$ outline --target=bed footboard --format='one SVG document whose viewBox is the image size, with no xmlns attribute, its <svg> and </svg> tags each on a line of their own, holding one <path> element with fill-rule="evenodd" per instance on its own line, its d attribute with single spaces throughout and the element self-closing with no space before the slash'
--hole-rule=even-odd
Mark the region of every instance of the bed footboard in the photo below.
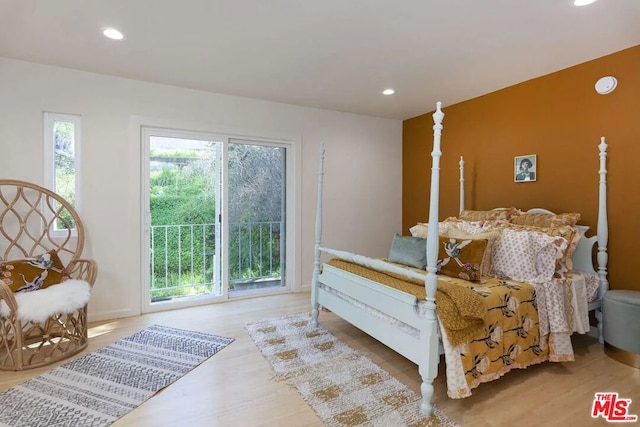
<svg viewBox="0 0 640 427">
<path fill-rule="evenodd" d="M 426 312 L 424 317 L 419 315 L 417 299 L 413 296 L 367 279 L 341 271 L 325 264 L 321 272 L 320 265 L 321 252 L 351 261 L 378 264 L 381 262 L 357 255 L 321 247 L 322 223 L 322 197 L 324 170 L 324 146 L 320 147 L 316 220 L 315 227 L 314 263 L 311 298 L 312 311 L 311 324 L 317 326 L 320 306 L 325 307 L 390 348 L 417 364 L 422 381 L 421 388 L 422 400 L 420 406 L 421 414 L 431 415 L 433 408 L 432 400 L 434 392 L 433 381 L 438 373 L 439 353 L 438 324 L 436 313 L 435 298 L 437 286 L 436 270 L 437 252 L 438 208 L 440 141 L 444 114 L 441 110 L 441 103 L 437 101 L 434 115 L 434 141 L 432 155 L 432 174 L 430 196 L 429 229 L 430 237 L 426 246 L 427 264 L 427 276 L 425 280 L 426 296 Z M 382 266 L 384 271 L 398 272 L 391 267 Z M 393 323 L 382 319 L 391 317 Z M 404 271 L 399 272 L 404 275 L 409 274 Z"/>
<path fill-rule="evenodd" d="M 417 299 L 413 296 L 367 279 L 325 264 L 314 289 L 317 303 L 418 365 L 422 381 L 421 389 L 422 399 L 420 409 L 423 414 L 430 415 L 433 410 L 432 400 L 434 392 L 433 381 L 437 375 L 440 354 L 437 322 L 420 316 Z"/>
</svg>

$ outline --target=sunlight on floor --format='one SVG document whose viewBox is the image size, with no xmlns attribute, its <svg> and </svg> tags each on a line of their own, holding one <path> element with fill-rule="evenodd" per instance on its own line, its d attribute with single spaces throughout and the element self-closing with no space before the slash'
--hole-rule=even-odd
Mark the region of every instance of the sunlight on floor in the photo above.
<svg viewBox="0 0 640 427">
<path fill-rule="evenodd" d="M 110 333 L 118 328 L 118 322 L 109 322 L 111 323 L 106 323 L 98 326 L 92 327 L 88 329 L 88 337 L 91 338 Z"/>
</svg>

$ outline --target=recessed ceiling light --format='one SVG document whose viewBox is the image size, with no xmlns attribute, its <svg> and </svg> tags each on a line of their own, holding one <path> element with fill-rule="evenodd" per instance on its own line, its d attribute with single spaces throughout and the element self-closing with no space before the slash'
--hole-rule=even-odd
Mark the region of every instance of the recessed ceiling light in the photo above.
<svg viewBox="0 0 640 427">
<path fill-rule="evenodd" d="M 574 0 L 574 5 L 577 6 L 584 6 L 593 3 L 598 0 Z"/>
<path fill-rule="evenodd" d="M 110 39 L 116 40 L 120 40 L 124 39 L 124 37 L 123 33 L 118 30 L 114 28 L 103 28 L 102 32 L 104 36 Z"/>
<path fill-rule="evenodd" d="M 395 90 L 390 88 L 383 90 L 383 95 L 393 95 L 395 92 Z"/>
</svg>

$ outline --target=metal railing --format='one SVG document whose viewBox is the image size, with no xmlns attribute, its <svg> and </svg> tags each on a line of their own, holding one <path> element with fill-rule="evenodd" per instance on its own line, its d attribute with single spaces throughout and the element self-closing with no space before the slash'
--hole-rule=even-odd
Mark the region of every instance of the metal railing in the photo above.
<svg viewBox="0 0 640 427">
<path fill-rule="evenodd" d="M 173 297 L 213 292 L 217 294 L 221 293 L 219 257 L 220 248 L 216 248 L 216 234 L 220 232 L 219 225 L 212 223 L 205 224 L 171 225 L 151 225 L 150 244 L 150 290 L 152 300 L 168 299 Z M 229 286 L 232 291 L 237 284 L 262 280 L 281 280 L 281 242 L 283 222 L 249 222 L 247 223 L 229 223 Z"/>
</svg>

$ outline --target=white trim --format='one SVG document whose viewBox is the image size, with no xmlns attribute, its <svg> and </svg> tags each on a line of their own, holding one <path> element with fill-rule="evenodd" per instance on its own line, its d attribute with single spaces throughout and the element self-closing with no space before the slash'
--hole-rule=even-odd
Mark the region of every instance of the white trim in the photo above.
<svg viewBox="0 0 640 427">
<path fill-rule="evenodd" d="M 133 308 L 125 308 L 127 309 L 97 311 L 89 309 L 87 314 L 89 323 L 105 321 L 122 318 L 136 316 L 140 314 L 138 310 Z M 89 327 L 89 336 L 91 336 L 91 327 Z"/>
<path fill-rule="evenodd" d="M 56 122 L 72 122 L 74 126 L 74 134 L 73 138 L 74 150 L 74 200 L 73 205 L 75 210 L 79 213 L 81 213 L 81 152 L 82 141 L 81 122 L 81 116 L 77 115 L 48 112 L 44 111 L 43 116 L 43 186 L 57 193 L 58 192 L 55 179 L 55 143 L 54 139 L 55 129 L 54 127 Z M 66 236 L 67 232 L 62 232 L 54 229 L 50 231 L 54 237 L 61 236 Z M 75 237 L 78 233 L 73 229 L 70 234 Z"/>
<path fill-rule="evenodd" d="M 229 269 L 223 267 L 229 265 L 229 251 L 223 249 L 228 246 L 229 238 L 229 223 L 228 219 L 229 213 L 228 178 L 228 161 L 222 161 L 221 177 L 222 181 L 221 196 L 222 194 L 221 213 L 222 217 L 221 226 L 222 235 L 220 241 L 221 245 L 220 247 L 222 252 L 220 257 L 221 267 L 221 283 L 224 284 L 229 282 Z M 228 157 L 228 148 L 229 142 L 227 138 L 221 148 L 221 158 L 226 160 Z M 228 286 L 222 285 L 222 299 L 227 300 L 229 299 L 229 293 Z"/>
</svg>

